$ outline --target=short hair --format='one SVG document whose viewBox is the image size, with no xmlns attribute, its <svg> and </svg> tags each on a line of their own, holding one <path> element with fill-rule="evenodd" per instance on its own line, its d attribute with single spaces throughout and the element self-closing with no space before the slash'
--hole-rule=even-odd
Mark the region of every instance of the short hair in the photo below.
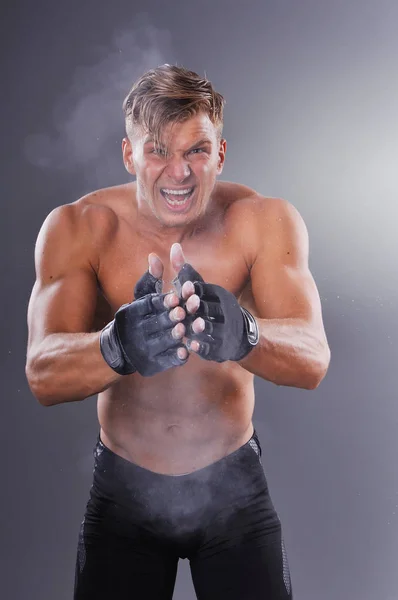
<svg viewBox="0 0 398 600">
<path fill-rule="evenodd" d="M 221 139 L 223 124 L 223 112 L 225 101 L 222 95 L 215 91 L 210 81 L 206 78 L 202 78 L 196 73 L 179 66 L 164 64 L 145 73 L 134 84 L 123 103 L 123 109 L 125 117 L 126 133 L 130 137 L 136 125 L 140 126 L 153 137 L 155 144 L 159 144 L 161 133 L 165 125 L 174 122 L 181 122 L 201 112 L 207 114 L 212 123 L 217 127 L 219 136 Z"/>
</svg>

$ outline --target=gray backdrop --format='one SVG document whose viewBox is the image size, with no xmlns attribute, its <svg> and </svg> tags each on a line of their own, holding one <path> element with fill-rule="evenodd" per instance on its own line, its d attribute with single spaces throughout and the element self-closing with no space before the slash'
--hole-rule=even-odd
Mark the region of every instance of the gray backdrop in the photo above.
<svg viewBox="0 0 398 600">
<path fill-rule="evenodd" d="M 31 395 L 24 377 L 27 302 L 34 280 L 33 247 L 41 222 L 54 206 L 73 201 L 90 190 L 128 180 L 119 154 L 123 129 L 121 102 L 134 79 L 147 69 L 165 62 L 179 63 L 208 76 L 227 99 L 225 134 L 229 144 L 224 178 L 248 184 L 264 194 L 285 197 L 299 209 L 310 231 L 310 263 L 321 295 L 332 360 L 328 375 L 316 392 L 279 387 L 257 379 L 255 421 L 263 447 L 264 462 L 274 502 L 282 520 L 296 600 L 398 600 L 398 508 L 396 372 L 398 322 L 396 316 L 398 284 L 395 267 L 397 254 L 398 48 L 396 0 L 277 0 L 265 1 L 203 0 L 199 2 L 116 0 L 108 2 L 70 0 L 64 3 L 36 0 L 3 7 L 1 23 L 2 181 L 1 220 L 2 317 L 1 356 L 2 382 L 0 531 L 0 595 L 7 600 L 71 600 L 77 535 L 92 478 L 92 450 L 98 430 L 94 397 L 81 403 L 42 408 Z M 193 600 L 194 594 L 187 561 L 180 561 L 175 600 Z"/>
</svg>

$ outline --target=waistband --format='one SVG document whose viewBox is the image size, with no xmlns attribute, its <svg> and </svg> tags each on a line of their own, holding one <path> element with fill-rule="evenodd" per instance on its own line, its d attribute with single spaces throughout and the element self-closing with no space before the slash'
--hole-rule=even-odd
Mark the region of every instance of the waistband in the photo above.
<svg viewBox="0 0 398 600">
<path fill-rule="evenodd" d="M 211 471 L 222 469 L 227 466 L 239 462 L 240 458 L 249 457 L 256 457 L 257 462 L 261 462 L 262 451 L 259 439 L 255 427 L 251 438 L 244 444 L 232 452 L 212 463 L 194 471 L 182 474 L 174 475 L 157 473 L 126 459 L 115 453 L 102 442 L 99 431 L 96 445 L 94 449 L 94 456 L 96 460 L 96 469 L 98 460 L 107 462 L 111 465 L 124 470 L 122 471 L 131 470 L 137 471 L 144 475 L 146 474 L 151 477 L 165 480 L 168 479 L 180 479 L 193 477 L 197 478 L 201 475 L 205 475 Z"/>
</svg>

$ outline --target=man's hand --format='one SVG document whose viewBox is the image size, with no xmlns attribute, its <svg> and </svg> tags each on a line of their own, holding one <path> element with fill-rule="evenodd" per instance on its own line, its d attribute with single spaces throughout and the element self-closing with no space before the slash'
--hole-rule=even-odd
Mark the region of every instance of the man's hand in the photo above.
<svg viewBox="0 0 398 600">
<path fill-rule="evenodd" d="M 124 305 L 116 312 L 115 317 L 101 332 L 100 343 L 102 355 L 110 367 L 120 374 L 129 374 L 137 372 L 144 376 L 150 376 L 166 370 L 174 366 L 180 366 L 186 363 L 189 355 L 182 339 L 185 333 L 185 328 L 181 321 L 186 317 L 186 312 L 179 304 L 179 297 L 174 293 L 162 294 L 162 282 L 163 266 L 159 258 L 153 254 L 149 254 L 149 269 L 136 284 L 134 291 L 135 301 Z"/>
<path fill-rule="evenodd" d="M 186 328 L 187 344 L 188 349 L 195 352 L 204 359 L 219 362 L 223 362 L 229 360 L 238 361 L 244 358 L 253 348 L 258 343 L 259 335 L 257 324 L 254 318 L 247 310 L 240 306 L 235 296 L 220 286 L 206 283 L 197 271 L 185 261 L 180 244 L 174 244 L 171 253 L 171 261 L 178 274 L 173 283 L 183 302 L 183 306 L 187 314 L 184 323 Z"/>
</svg>

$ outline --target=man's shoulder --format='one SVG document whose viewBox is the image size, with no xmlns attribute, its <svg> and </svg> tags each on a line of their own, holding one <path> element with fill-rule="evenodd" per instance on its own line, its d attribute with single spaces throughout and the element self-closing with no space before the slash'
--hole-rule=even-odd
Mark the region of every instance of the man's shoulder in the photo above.
<svg viewBox="0 0 398 600">
<path fill-rule="evenodd" d="M 95 190 L 86 194 L 74 201 L 60 205 L 53 209 L 46 219 L 45 224 L 63 226 L 68 227 L 68 225 L 78 228 L 88 227 L 97 229 L 99 224 L 102 228 L 107 225 L 112 227 L 116 225 L 120 215 L 127 203 L 129 196 L 131 204 L 131 198 L 135 197 L 131 183 Z"/>
<path fill-rule="evenodd" d="M 134 187 L 133 183 L 119 185 L 100 189 L 91 192 L 85 195 L 68 205 L 74 208 L 76 214 L 83 217 L 86 213 L 103 214 L 108 214 L 112 213 L 116 216 L 121 212 L 128 202 L 131 204 L 135 196 Z"/>
<path fill-rule="evenodd" d="M 299 212 L 292 203 L 280 197 L 266 196 L 249 187 L 227 182 L 220 188 L 226 199 L 228 196 L 231 200 L 227 203 L 226 218 L 226 227 L 231 238 L 239 240 L 245 253 L 247 264 L 253 264 L 260 250 L 266 247 L 269 254 L 269 247 L 282 248 L 287 244 L 305 248 L 307 244 L 307 231 L 306 226 Z"/>
<path fill-rule="evenodd" d="M 298 211 L 293 205 L 283 198 L 264 195 L 254 189 L 242 184 L 225 181 L 218 182 L 218 191 L 220 199 L 226 206 L 234 212 L 239 212 L 246 213 L 260 219 L 270 217 L 281 217 Z"/>
</svg>

